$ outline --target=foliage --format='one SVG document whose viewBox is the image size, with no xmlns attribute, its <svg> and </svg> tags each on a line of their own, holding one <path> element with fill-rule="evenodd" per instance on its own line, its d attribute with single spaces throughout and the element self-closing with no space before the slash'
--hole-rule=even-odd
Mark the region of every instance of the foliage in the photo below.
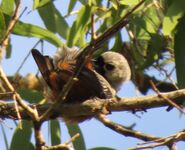
<svg viewBox="0 0 185 150">
<path fill-rule="evenodd" d="M 129 24 L 123 29 L 117 32 L 117 34 L 112 38 L 111 43 L 107 42 L 96 52 L 95 56 L 108 49 L 122 53 L 129 59 L 133 74 L 133 81 L 140 89 L 143 76 L 147 69 L 155 69 L 162 72 L 164 67 L 175 62 L 178 84 L 181 88 L 185 86 L 185 61 L 185 49 L 184 42 L 185 30 L 184 1 L 180 0 L 160 0 L 158 1 L 146 0 L 146 2 L 133 13 L 129 18 Z M 112 0 L 106 0 L 102 1 L 96 0 L 70 0 L 65 14 L 62 14 L 60 8 L 56 6 L 55 1 L 47 0 L 34 0 L 33 2 L 32 11 L 38 12 L 41 21 L 43 21 L 44 26 L 35 25 L 31 22 L 27 23 L 20 20 L 17 22 L 12 34 L 21 36 L 38 38 L 48 42 L 58 48 L 64 44 L 70 47 L 75 46 L 82 48 L 90 42 L 92 37 L 92 29 L 95 25 L 96 35 L 98 36 L 105 32 L 109 28 L 122 18 L 131 8 L 139 2 L 139 0 L 122 0 L 118 1 Z M 0 41 L 2 40 L 15 8 L 14 0 L 2 0 L 0 7 Z M 23 123 L 23 126 L 29 126 L 20 131 L 16 129 L 9 149 L 19 149 L 19 142 L 17 141 L 22 135 L 23 130 L 27 131 L 24 139 L 26 143 L 24 146 L 31 146 L 30 137 L 32 133 L 29 123 Z M 51 144 L 55 144 L 60 142 L 60 127 L 57 121 L 50 121 Z M 20 93 L 23 97 L 31 102 L 36 99 L 41 100 L 41 93 L 21 88 Z M 76 125 L 72 126 L 67 126 L 71 137 L 77 129 L 80 133 L 80 128 Z M 75 146 L 76 147 L 85 149 L 84 139 L 82 137 Z M 7 55 L 14 51 L 10 46 Z M 112 149 L 100 147 L 92 149 Z M 94 16 L 94 20 L 92 20 L 92 16 Z M 11 40 L 9 44 L 11 45 Z"/>
</svg>

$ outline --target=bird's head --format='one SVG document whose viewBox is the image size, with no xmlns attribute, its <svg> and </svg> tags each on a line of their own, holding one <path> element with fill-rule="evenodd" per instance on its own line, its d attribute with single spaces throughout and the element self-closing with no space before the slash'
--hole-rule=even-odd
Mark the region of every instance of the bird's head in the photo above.
<svg viewBox="0 0 185 150">
<path fill-rule="evenodd" d="M 121 85 L 124 81 L 128 81 L 130 79 L 131 75 L 131 71 L 128 63 L 125 57 L 122 55 L 116 52 L 105 52 L 100 57 L 99 56 L 95 62 L 95 70 L 99 73 L 106 78 L 110 85 L 117 91 L 118 91 Z"/>
</svg>

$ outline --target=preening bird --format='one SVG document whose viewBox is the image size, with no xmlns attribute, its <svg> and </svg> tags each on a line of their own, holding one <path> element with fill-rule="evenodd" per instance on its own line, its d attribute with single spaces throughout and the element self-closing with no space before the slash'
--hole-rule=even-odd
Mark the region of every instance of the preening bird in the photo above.
<svg viewBox="0 0 185 150">
<path fill-rule="evenodd" d="M 91 60 L 88 61 L 82 69 L 78 77 L 78 79 L 74 84 L 68 94 L 66 98 L 66 103 L 79 103 L 89 99 L 98 98 L 103 99 L 107 99 L 111 98 L 115 96 L 115 91 L 117 91 L 122 82 L 128 80 L 130 77 L 130 71 L 129 66 L 125 58 L 120 54 L 113 52 L 105 52 L 99 57 L 95 63 Z M 44 92 L 47 99 L 51 101 L 55 101 L 58 96 L 61 92 L 64 86 L 73 74 L 75 69 L 76 69 L 78 56 L 82 52 L 75 48 L 71 48 L 63 47 L 58 50 L 52 58 L 48 56 L 43 56 L 40 52 L 36 50 L 32 50 L 32 54 L 45 81 L 48 86 L 46 87 Z M 87 117 L 82 116 L 77 118 L 64 118 L 64 120 L 72 122 L 79 122 L 83 121 L 92 117 L 92 116 Z M 128 74 L 126 76 L 124 72 Z"/>
<path fill-rule="evenodd" d="M 114 90 L 118 91 L 123 82 L 130 80 L 131 75 L 131 71 L 128 63 L 125 57 L 117 52 L 108 51 L 104 53 L 99 57 L 95 61 L 95 70 L 105 78 L 109 83 Z"/>
</svg>

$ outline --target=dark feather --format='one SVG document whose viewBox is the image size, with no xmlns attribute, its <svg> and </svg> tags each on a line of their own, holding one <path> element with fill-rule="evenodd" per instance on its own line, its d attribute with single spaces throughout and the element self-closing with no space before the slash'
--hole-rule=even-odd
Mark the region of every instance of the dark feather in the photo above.
<svg viewBox="0 0 185 150">
<path fill-rule="evenodd" d="M 38 50 L 34 49 L 31 51 L 34 58 L 41 73 L 43 77 L 46 82 L 50 87 L 51 88 L 52 86 L 50 82 L 50 75 L 51 71 L 55 70 L 54 69 L 53 61 L 52 58 L 51 58 L 48 56 L 43 56 Z"/>
</svg>

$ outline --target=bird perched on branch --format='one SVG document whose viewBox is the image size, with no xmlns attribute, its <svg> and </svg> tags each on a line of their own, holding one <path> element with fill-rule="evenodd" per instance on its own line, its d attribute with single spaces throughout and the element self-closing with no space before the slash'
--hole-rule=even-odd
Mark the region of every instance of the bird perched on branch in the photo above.
<svg viewBox="0 0 185 150">
<path fill-rule="evenodd" d="M 113 52 L 104 52 L 96 61 L 88 60 L 85 65 L 82 69 L 79 75 L 77 80 L 71 88 L 69 92 L 66 97 L 66 103 L 79 103 L 89 99 L 97 98 L 104 99 L 108 99 L 114 97 L 122 82 L 130 79 L 130 69 L 128 64 L 125 58 L 120 54 Z M 46 99 L 53 101 L 57 99 L 62 90 L 64 86 L 73 74 L 75 69 L 76 69 L 78 57 L 80 55 L 81 51 L 75 48 L 71 48 L 63 47 L 58 50 L 52 58 L 48 56 L 43 56 L 40 52 L 36 50 L 32 50 L 32 54 L 44 79 L 48 86 L 44 89 L 46 89 L 44 93 L 45 93 Z M 92 117 L 92 116 L 86 117 L 70 118 L 65 118 L 63 119 L 72 122 L 80 122 Z"/>
</svg>

